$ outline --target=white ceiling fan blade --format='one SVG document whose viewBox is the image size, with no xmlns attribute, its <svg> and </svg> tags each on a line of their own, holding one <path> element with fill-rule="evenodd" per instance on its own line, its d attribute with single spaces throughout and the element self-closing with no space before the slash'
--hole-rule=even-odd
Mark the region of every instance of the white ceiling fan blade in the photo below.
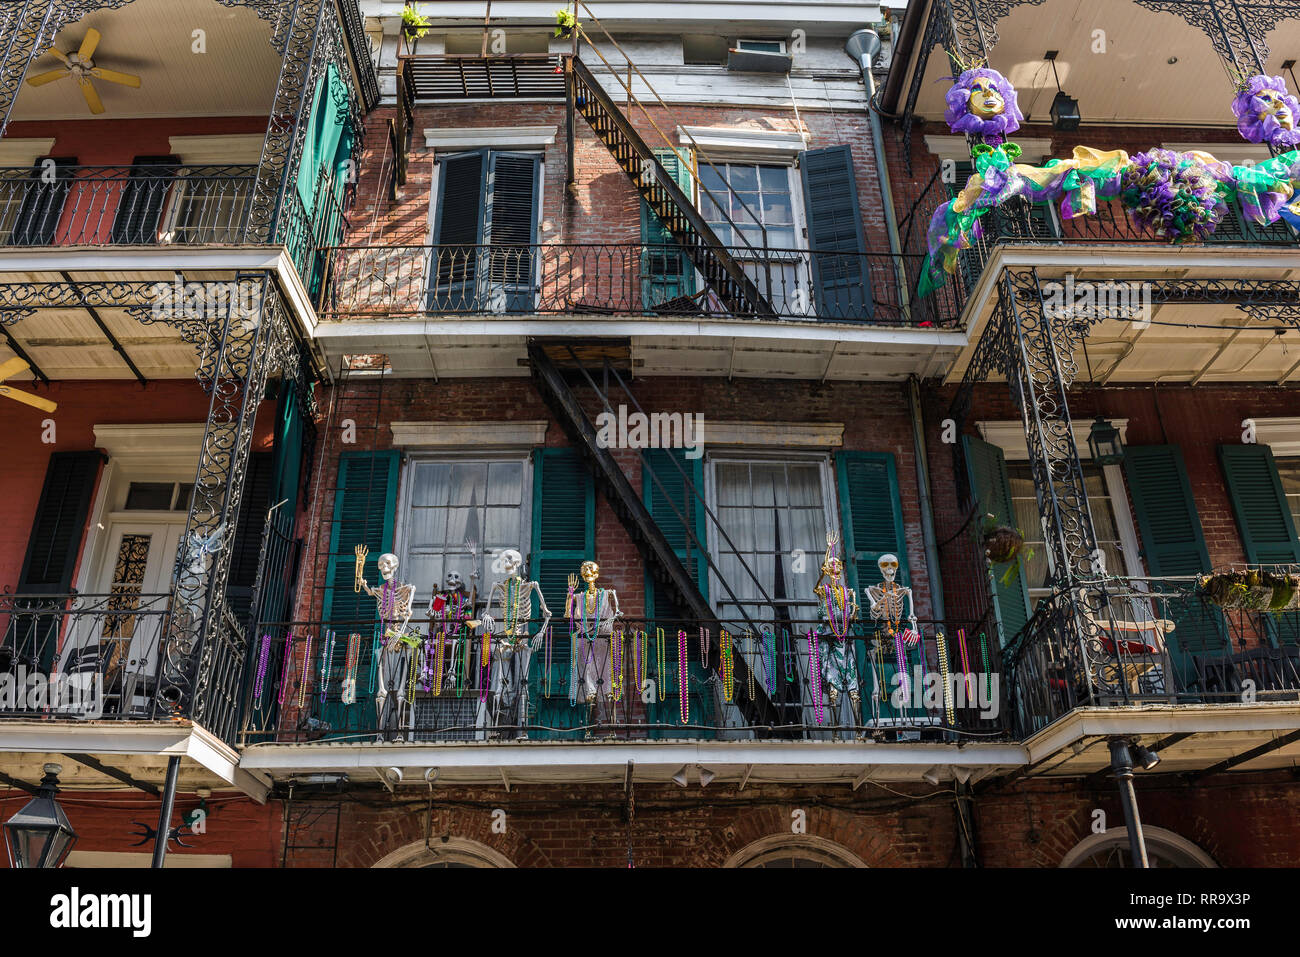
<svg viewBox="0 0 1300 957">
<path fill-rule="evenodd" d="M 30 368 L 29 363 L 25 360 L 19 357 L 13 357 L 0 364 L 0 383 L 17 374 Z"/>
<path fill-rule="evenodd" d="M 27 78 L 27 82 L 30 86 L 39 87 L 71 75 L 66 69 L 58 69 Z"/>
<path fill-rule="evenodd" d="M 83 61 L 89 60 L 93 55 L 101 39 L 101 35 L 99 31 L 92 28 L 88 30 L 78 51 L 79 58 Z"/>
<path fill-rule="evenodd" d="M 105 112 L 103 104 L 89 77 L 78 77 L 78 82 L 81 88 L 82 93 L 89 107 L 92 114 L 101 114 Z"/>
<path fill-rule="evenodd" d="M 53 414 L 57 409 L 57 403 L 32 394 L 20 391 L 7 386 L 0 386 L 0 395 Z"/>
<path fill-rule="evenodd" d="M 141 81 L 140 76 L 97 67 L 91 70 L 91 76 L 110 82 L 140 89 Z"/>
</svg>

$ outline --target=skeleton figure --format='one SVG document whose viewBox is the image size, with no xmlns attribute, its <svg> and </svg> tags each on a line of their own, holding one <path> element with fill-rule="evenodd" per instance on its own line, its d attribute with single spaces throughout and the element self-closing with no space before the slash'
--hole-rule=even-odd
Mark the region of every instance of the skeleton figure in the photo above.
<svg viewBox="0 0 1300 957">
<path fill-rule="evenodd" d="M 833 538 L 829 543 L 817 585 L 813 588 L 818 600 L 821 623 L 818 630 L 818 636 L 822 678 L 828 690 L 832 714 L 837 724 L 840 716 L 840 691 L 847 691 L 851 702 L 850 711 L 855 725 L 858 721 L 860 702 L 859 681 L 848 633 L 853 622 L 857 619 L 859 610 L 854 591 L 845 587 L 842 561 L 832 555 Z"/>
<path fill-rule="evenodd" d="M 399 562 L 397 556 L 386 552 L 378 557 L 377 566 L 383 581 L 379 588 L 372 588 L 364 578 L 360 580 L 361 589 L 377 601 L 381 621 L 380 634 L 379 686 L 375 698 L 381 740 L 387 738 L 406 724 L 408 717 L 406 686 L 410 676 L 411 657 L 420 643 L 420 637 L 407 631 L 415 594 L 415 585 L 397 582 L 394 578 Z"/>
<path fill-rule="evenodd" d="M 570 703 L 575 704 L 580 689 L 590 712 L 597 708 L 599 690 L 604 686 L 604 701 L 612 717 L 614 696 L 612 676 L 605 673 L 609 668 L 614 621 L 622 616 L 615 590 L 598 588 L 599 566 L 595 561 L 584 561 L 580 568 L 579 577 L 587 584 L 586 591 L 576 591 L 576 582 L 571 576 L 568 614 L 579 660 L 571 678 Z"/>
<path fill-rule="evenodd" d="M 517 549 L 507 549 L 499 556 L 507 578 L 493 585 L 488 595 L 487 611 L 482 620 L 484 635 L 492 635 L 491 710 L 491 724 L 520 727 L 526 724 L 528 712 L 528 673 L 532 655 L 542 644 L 549 629 L 551 613 L 546 605 L 539 583 L 523 579 L 523 557 Z M 538 633 L 530 638 L 528 631 L 533 611 L 534 592 L 542 615 L 542 623 Z M 500 610 L 500 618 L 493 618 L 490 613 L 494 608 Z M 527 739 L 526 732 L 519 730 L 518 738 Z M 500 634 L 495 634 L 498 622 L 501 626 Z"/>
<path fill-rule="evenodd" d="M 905 655 L 904 646 L 919 640 L 911 588 L 895 583 L 900 561 L 895 554 L 885 554 L 880 557 L 878 564 L 883 580 L 880 584 L 869 586 L 866 590 L 870 606 L 871 617 L 885 627 L 887 637 L 893 640 L 900 659 Z M 905 703 L 910 701 L 911 695 L 909 680 L 905 668 L 900 674 L 900 689 Z M 899 628 L 905 616 L 910 628 L 903 635 L 899 635 Z M 878 688 L 875 693 L 883 698 L 888 696 L 886 690 Z M 873 646 L 873 655 L 879 646 Z"/>
<path fill-rule="evenodd" d="M 472 618 L 474 608 L 462 577 L 457 571 L 448 571 L 443 589 L 434 593 L 428 605 L 429 633 L 424 648 L 424 657 L 420 669 L 420 682 L 425 689 L 434 693 L 444 693 L 456 688 L 458 661 L 462 640 L 459 636 L 463 625 Z M 435 688 L 437 652 L 440 643 L 442 647 L 442 670 L 440 687 Z"/>
</svg>

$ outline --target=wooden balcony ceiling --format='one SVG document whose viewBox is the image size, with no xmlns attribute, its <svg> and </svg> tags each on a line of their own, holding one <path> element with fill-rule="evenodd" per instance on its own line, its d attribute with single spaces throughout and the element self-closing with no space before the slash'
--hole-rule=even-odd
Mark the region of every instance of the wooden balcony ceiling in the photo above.
<svg viewBox="0 0 1300 957">
<path fill-rule="evenodd" d="M 1018 6 L 996 23 L 1000 41 L 989 53 L 990 64 L 1004 74 L 1017 89 L 1020 109 L 1031 122 L 1049 122 L 1049 110 L 1057 89 L 1050 64 L 1042 58 L 1046 50 L 1060 51 L 1056 63 L 1062 89 L 1078 101 L 1085 128 L 1105 124 L 1148 124 L 1235 127 L 1231 110 L 1232 86 L 1206 34 L 1172 13 L 1148 11 L 1129 0 L 1047 0 L 1039 6 Z M 943 124 L 944 96 L 952 84 L 940 81 L 954 70 L 941 48 L 932 52 L 916 109 L 917 116 Z M 1280 22 L 1265 38 L 1271 52 L 1267 64 L 1269 74 L 1282 74 L 1281 62 L 1300 56 L 1300 19 Z M 1104 149 L 1095 132 L 1085 142 Z M 1152 146 L 1159 145 L 1159 134 L 1152 133 Z"/>
<path fill-rule="evenodd" d="M 417 55 L 403 58 L 406 79 L 411 96 L 415 102 L 472 99 L 510 99 L 565 98 L 565 87 L 560 57 L 548 55 L 513 55 L 484 57 L 464 55 Z"/>
<path fill-rule="evenodd" d="M 93 118 L 74 78 L 65 78 L 37 87 L 24 83 L 15 101 L 12 120 L 62 120 L 213 116 L 262 116 L 270 111 L 280 67 L 280 58 L 270 43 L 270 25 L 248 7 L 228 8 L 212 0 L 132 0 L 121 8 L 94 11 L 60 31 L 54 46 L 64 52 L 78 49 L 89 28 L 99 30 L 103 37 L 92 58 L 96 66 L 139 76 L 142 84 L 138 89 L 99 80 L 93 82 L 106 111 Z M 46 53 L 30 67 L 29 77 L 61 68 L 58 59 Z M 202 29 L 206 52 L 194 52 L 197 31 Z"/>
</svg>

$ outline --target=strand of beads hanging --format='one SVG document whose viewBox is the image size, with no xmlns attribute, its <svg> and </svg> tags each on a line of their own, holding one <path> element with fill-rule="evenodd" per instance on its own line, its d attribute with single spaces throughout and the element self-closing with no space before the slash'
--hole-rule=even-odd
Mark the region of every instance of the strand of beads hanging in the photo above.
<svg viewBox="0 0 1300 957">
<path fill-rule="evenodd" d="M 834 582 L 830 582 L 818 589 L 820 594 L 822 609 L 827 621 L 828 627 L 837 640 L 843 641 L 847 638 L 850 624 L 847 591 L 841 586 Z"/>
<path fill-rule="evenodd" d="M 265 689 L 265 678 L 267 671 L 272 640 L 270 634 L 263 634 L 253 695 L 255 701 L 260 701 Z"/>
<path fill-rule="evenodd" d="M 479 674 L 479 695 L 480 701 L 486 701 L 490 683 L 490 670 L 491 636 L 484 632 L 481 641 L 480 663 Z"/>
<path fill-rule="evenodd" d="M 899 676 L 899 689 L 901 693 L 900 700 L 904 707 L 910 706 L 911 700 L 908 670 L 908 663 L 902 636 L 896 632 L 892 632 L 895 645 L 896 662 L 897 672 Z"/>
<path fill-rule="evenodd" d="M 305 707 L 308 690 L 312 656 L 312 649 L 313 639 L 309 633 L 305 640 L 301 665 L 299 672 L 299 681 L 297 689 L 297 706 L 300 710 Z"/>
<path fill-rule="evenodd" d="M 809 652 L 809 671 L 810 683 L 814 705 L 814 717 L 818 725 L 823 723 L 824 715 L 822 699 L 820 652 L 818 641 L 811 628 L 807 633 L 807 637 Z"/>
<path fill-rule="evenodd" d="M 319 700 L 322 705 L 326 702 L 328 684 L 335 642 L 335 633 L 331 630 L 327 630 L 322 645 L 322 661 L 319 694 Z"/>
<path fill-rule="evenodd" d="M 707 668 L 708 662 L 708 650 L 710 643 L 711 636 L 709 630 L 700 626 L 699 631 L 701 666 Z"/>
<path fill-rule="evenodd" d="M 986 699 L 991 702 L 992 698 L 992 688 L 987 641 L 985 633 L 981 632 L 980 639 L 981 652 L 983 667 L 986 683 Z"/>
<path fill-rule="evenodd" d="M 971 670 L 969 652 L 964 628 L 958 628 L 958 643 L 963 675 L 969 674 Z"/>
<path fill-rule="evenodd" d="M 949 670 L 948 655 L 945 634 L 941 631 L 937 631 L 935 636 L 938 654 L 946 719 L 950 727 L 955 725 L 955 714 L 953 702 L 953 691 L 949 677 Z"/>
<path fill-rule="evenodd" d="M 395 605 L 396 583 L 390 580 L 383 583 L 381 587 L 381 620 L 386 624 L 392 621 Z"/>
<path fill-rule="evenodd" d="M 343 685 L 341 689 L 341 700 L 344 705 L 349 705 L 356 702 L 356 682 L 359 659 L 359 653 L 361 637 L 359 633 L 350 633 L 348 637 L 343 680 Z"/>
<path fill-rule="evenodd" d="M 684 726 L 689 722 L 688 665 L 688 645 L 687 634 L 685 630 L 679 630 L 678 643 L 678 671 L 679 711 L 681 718 L 681 722 Z"/>
<path fill-rule="evenodd" d="M 732 658 L 732 638 L 724 628 L 720 634 L 720 655 L 723 677 L 724 702 L 732 703 L 734 695 L 734 664 Z"/>
<path fill-rule="evenodd" d="M 419 673 L 419 655 L 413 648 L 410 655 L 409 675 L 407 685 L 407 692 L 406 699 L 408 704 L 414 703 L 416 686 Z"/>
<path fill-rule="evenodd" d="M 512 637 L 516 634 L 519 622 L 518 618 L 521 599 L 521 579 L 517 576 L 513 576 L 505 581 L 505 602 L 506 620 L 505 635 Z"/>
<path fill-rule="evenodd" d="M 443 683 L 443 675 L 446 653 L 447 635 L 445 630 L 437 636 L 434 652 L 433 675 L 433 683 L 432 694 L 440 697 Z"/>
<path fill-rule="evenodd" d="M 663 628 L 656 628 L 656 647 L 657 651 L 656 662 L 657 666 L 656 677 L 658 684 L 658 697 L 662 698 L 667 692 L 667 685 L 665 643 L 665 637 Z"/>
<path fill-rule="evenodd" d="M 618 701 L 622 699 L 623 677 L 623 644 L 626 636 L 621 628 L 612 638 L 611 643 L 612 674 L 614 683 L 613 694 L 613 700 Z"/>
<path fill-rule="evenodd" d="M 291 635 L 286 635 L 279 682 L 278 704 L 282 709 L 285 705 L 289 682 L 293 640 Z"/>
<path fill-rule="evenodd" d="M 769 697 L 774 697 L 776 688 L 776 638 L 774 630 L 770 628 L 765 628 L 762 633 L 762 651 L 764 663 L 764 679 L 766 691 Z"/>
<path fill-rule="evenodd" d="M 747 666 L 748 676 L 748 688 L 749 700 L 752 702 L 756 700 L 755 662 L 756 661 L 754 637 L 751 631 L 746 630 L 746 654 L 745 658 Z"/>
</svg>

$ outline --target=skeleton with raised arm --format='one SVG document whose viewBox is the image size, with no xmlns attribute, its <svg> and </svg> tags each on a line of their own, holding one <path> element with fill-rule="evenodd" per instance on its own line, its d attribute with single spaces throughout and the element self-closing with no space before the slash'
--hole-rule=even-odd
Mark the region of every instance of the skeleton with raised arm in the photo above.
<svg viewBox="0 0 1300 957">
<path fill-rule="evenodd" d="M 358 578 L 359 587 L 376 601 L 381 622 L 379 643 L 378 688 L 375 699 L 381 741 L 388 739 L 407 725 L 409 718 L 408 686 L 412 676 L 412 661 L 422 641 L 421 636 L 408 629 L 416 591 L 413 584 L 397 582 L 394 577 L 399 565 L 398 557 L 390 552 L 378 556 L 377 567 L 383 580 L 378 588 L 372 588 L 363 576 Z"/>
<path fill-rule="evenodd" d="M 484 634 L 492 636 L 492 659 L 490 707 L 490 724 L 500 727 L 515 726 L 518 738 L 527 739 L 524 729 L 528 716 L 528 674 L 532 655 L 542 644 L 549 630 L 552 615 L 546 604 L 539 582 L 524 579 L 523 555 L 517 550 L 508 548 L 500 554 L 500 567 L 507 577 L 492 586 L 487 597 L 487 607 L 481 621 Z M 536 635 L 529 636 L 529 627 L 533 616 L 534 596 L 541 615 L 541 626 Z"/>
<path fill-rule="evenodd" d="M 847 692 L 853 724 L 857 724 L 860 716 L 860 700 L 859 681 L 850 634 L 859 613 L 856 593 L 845 585 L 843 563 L 833 552 L 839 537 L 834 534 L 828 534 L 826 554 L 814 592 L 817 598 L 820 622 L 818 630 L 819 654 L 821 665 L 821 678 L 827 688 L 834 725 L 840 722 L 840 692 Z"/>
<path fill-rule="evenodd" d="M 598 705 L 603 702 L 612 718 L 615 693 L 613 683 L 611 651 L 615 621 L 622 616 L 615 590 L 598 587 L 599 565 L 589 560 L 582 563 L 578 577 L 587 584 L 585 590 L 579 590 L 578 579 L 570 575 L 567 613 L 574 642 L 575 667 L 571 670 L 570 703 L 576 705 L 580 690 L 588 709 L 588 722 L 594 715 L 599 719 Z"/>
</svg>

